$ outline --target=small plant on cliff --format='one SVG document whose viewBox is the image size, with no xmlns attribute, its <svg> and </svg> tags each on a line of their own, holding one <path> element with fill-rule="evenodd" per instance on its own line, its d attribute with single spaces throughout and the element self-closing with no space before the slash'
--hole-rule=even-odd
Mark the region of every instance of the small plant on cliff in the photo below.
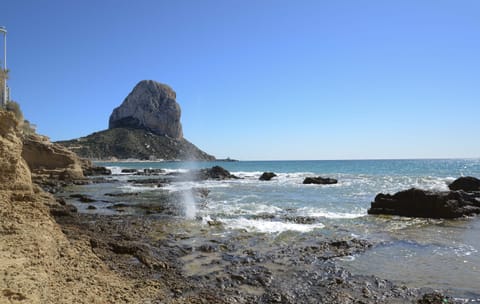
<svg viewBox="0 0 480 304">
<path fill-rule="evenodd" d="M 14 113 L 15 117 L 20 121 L 23 121 L 24 117 L 19 104 L 17 102 L 13 101 L 8 101 L 6 106 L 6 110 Z"/>
<path fill-rule="evenodd" d="M 35 125 L 30 123 L 29 121 L 24 119 L 23 113 L 21 110 L 19 103 L 18 103 L 14 101 L 9 101 L 6 106 L 6 110 L 14 113 L 15 117 L 20 121 L 23 122 L 22 125 L 22 130 L 25 135 L 37 134 L 36 133 L 36 127 Z"/>
</svg>

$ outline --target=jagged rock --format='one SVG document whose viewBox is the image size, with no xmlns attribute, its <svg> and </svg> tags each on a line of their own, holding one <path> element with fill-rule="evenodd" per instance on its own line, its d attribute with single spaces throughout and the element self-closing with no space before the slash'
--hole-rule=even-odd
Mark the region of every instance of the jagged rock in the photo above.
<svg viewBox="0 0 480 304">
<path fill-rule="evenodd" d="M 369 214 L 383 214 L 405 216 L 412 217 L 435 218 L 456 218 L 480 213 L 480 193 L 467 193 L 463 191 L 445 191 L 441 192 L 427 191 L 413 188 L 408 190 L 398 192 L 393 195 L 380 193 L 375 198 L 374 202 L 371 203 L 371 207 L 368 211 Z"/>
<path fill-rule="evenodd" d="M 144 80 L 139 82 L 119 107 L 113 110 L 109 120 L 109 128 L 135 128 L 148 130 L 159 135 L 165 135 L 175 139 L 180 139 L 183 137 L 182 128 L 180 121 L 181 110 L 179 105 L 176 101 L 176 94 L 174 90 L 168 86 L 151 80 Z"/>
<path fill-rule="evenodd" d="M 338 182 L 337 180 L 332 178 L 314 177 L 306 177 L 303 182 L 303 184 L 335 184 Z"/>
<path fill-rule="evenodd" d="M 474 177 L 466 176 L 468 177 L 461 177 L 457 179 L 449 185 L 449 189 L 452 190 L 461 190 L 469 192 L 470 191 L 480 191 L 480 179 L 478 179 Z"/>
<path fill-rule="evenodd" d="M 110 175 L 112 174 L 111 170 L 101 166 L 90 166 L 88 167 L 83 169 L 83 174 L 86 176 L 93 176 L 106 175 Z"/>
<path fill-rule="evenodd" d="M 213 166 L 215 167 L 205 169 L 201 169 L 198 174 L 198 178 L 201 179 L 237 179 L 238 177 L 234 175 L 233 175 L 227 170 L 222 167 L 218 166 Z"/>
<path fill-rule="evenodd" d="M 135 175 L 144 175 L 148 176 L 153 175 L 159 175 L 166 172 L 165 171 L 164 169 L 156 169 L 146 168 L 142 171 L 144 172 L 136 172 Z"/>
<path fill-rule="evenodd" d="M 275 173 L 271 172 L 265 172 L 260 176 L 259 180 L 266 181 L 268 181 L 272 179 L 272 178 L 278 176 Z"/>
</svg>

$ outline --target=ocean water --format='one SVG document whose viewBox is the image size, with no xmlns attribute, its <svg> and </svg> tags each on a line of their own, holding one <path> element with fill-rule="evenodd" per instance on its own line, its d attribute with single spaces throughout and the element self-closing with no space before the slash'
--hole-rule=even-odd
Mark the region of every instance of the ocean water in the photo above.
<svg viewBox="0 0 480 304">
<path fill-rule="evenodd" d="M 91 185 L 86 188 L 90 194 L 101 201 L 107 192 L 138 192 L 142 195 L 120 198 L 126 203 L 155 203 L 164 200 L 165 196 L 171 194 L 178 195 L 177 210 L 168 214 L 200 226 L 212 221 L 222 224 L 224 235 L 240 231 L 253 234 L 265 234 L 277 239 L 286 234 L 311 238 L 329 237 L 340 238 L 354 237 L 369 240 L 374 244 L 373 248 L 364 253 L 339 260 L 340 264 L 355 273 L 375 275 L 414 287 L 428 287 L 445 289 L 460 297 L 480 298 L 480 218 L 476 217 L 453 220 L 439 220 L 385 216 L 371 216 L 366 214 L 371 202 L 378 193 L 392 193 L 414 187 L 423 189 L 448 190 L 448 183 L 461 176 L 480 176 L 480 159 L 448 159 L 444 160 L 354 160 L 324 161 L 251 161 L 229 162 L 131 162 L 97 163 L 112 169 L 116 183 Z M 175 182 L 163 187 L 155 187 L 126 182 L 137 177 L 120 173 L 122 169 L 163 168 L 167 174 L 173 172 L 187 172 L 193 169 L 207 168 L 215 165 L 222 166 L 241 179 L 217 181 L 213 180 L 194 182 Z M 337 185 L 303 185 L 302 180 L 308 176 L 330 177 L 339 180 Z M 95 211 L 86 210 L 85 204 L 77 204 L 82 212 L 117 212 L 107 208 L 109 203 L 99 202 Z M 267 171 L 275 172 L 278 176 L 269 181 L 259 181 L 260 174 Z M 210 191 L 207 198 L 200 198 L 193 193 L 199 188 L 204 188 Z"/>
</svg>

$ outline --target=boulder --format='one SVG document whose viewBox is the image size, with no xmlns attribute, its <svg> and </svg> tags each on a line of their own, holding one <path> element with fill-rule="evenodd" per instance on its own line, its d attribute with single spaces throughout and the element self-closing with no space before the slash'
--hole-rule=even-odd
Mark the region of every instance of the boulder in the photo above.
<svg viewBox="0 0 480 304">
<path fill-rule="evenodd" d="M 380 214 L 395 215 L 411 217 L 436 218 L 456 218 L 480 213 L 480 193 L 469 193 L 462 191 L 444 191 L 440 192 L 434 191 L 426 191 L 413 188 L 408 190 L 398 192 L 393 195 L 380 193 L 375 197 L 374 202 L 371 203 L 371 207 L 368 211 L 369 214 Z"/>
<path fill-rule="evenodd" d="M 215 167 L 205 169 L 201 169 L 198 174 L 199 179 L 232 179 L 232 178 L 236 179 L 239 178 L 234 175 L 233 175 L 227 170 L 222 167 L 218 166 L 213 166 Z"/>
<path fill-rule="evenodd" d="M 99 166 L 88 166 L 83 169 L 83 172 L 85 176 L 93 176 L 106 175 L 110 175 L 112 174 L 111 170 L 105 167 Z"/>
<path fill-rule="evenodd" d="M 265 172 L 260 176 L 259 180 L 266 181 L 268 181 L 272 179 L 272 178 L 278 176 L 275 173 L 271 172 Z"/>
<path fill-rule="evenodd" d="M 167 85 L 150 80 L 143 80 L 138 83 L 120 106 L 114 109 L 109 120 L 109 128 L 124 128 L 145 129 L 159 135 L 165 135 L 175 139 L 179 139 L 183 138 L 182 127 L 180 122 L 181 110 L 179 105 L 176 101 L 176 94 L 174 90 Z"/>
<path fill-rule="evenodd" d="M 335 184 L 338 182 L 337 180 L 332 178 L 314 177 L 306 177 L 303 182 L 303 184 L 323 184 L 321 185 L 328 184 Z"/>
<path fill-rule="evenodd" d="M 457 179 L 449 185 L 449 189 L 452 190 L 461 190 L 469 192 L 472 191 L 480 191 L 480 179 L 473 177 L 468 176 L 466 177 L 461 177 Z"/>
</svg>

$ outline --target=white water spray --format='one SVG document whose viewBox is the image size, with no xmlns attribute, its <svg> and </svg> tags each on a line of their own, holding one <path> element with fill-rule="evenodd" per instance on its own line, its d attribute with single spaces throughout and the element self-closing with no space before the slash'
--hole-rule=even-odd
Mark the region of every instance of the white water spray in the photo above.
<svg viewBox="0 0 480 304">
<path fill-rule="evenodd" d="M 195 219 L 197 211 L 197 209 L 195 199 L 191 189 L 187 190 L 184 190 L 182 194 L 185 213 L 185 217 L 188 219 Z"/>
</svg>

